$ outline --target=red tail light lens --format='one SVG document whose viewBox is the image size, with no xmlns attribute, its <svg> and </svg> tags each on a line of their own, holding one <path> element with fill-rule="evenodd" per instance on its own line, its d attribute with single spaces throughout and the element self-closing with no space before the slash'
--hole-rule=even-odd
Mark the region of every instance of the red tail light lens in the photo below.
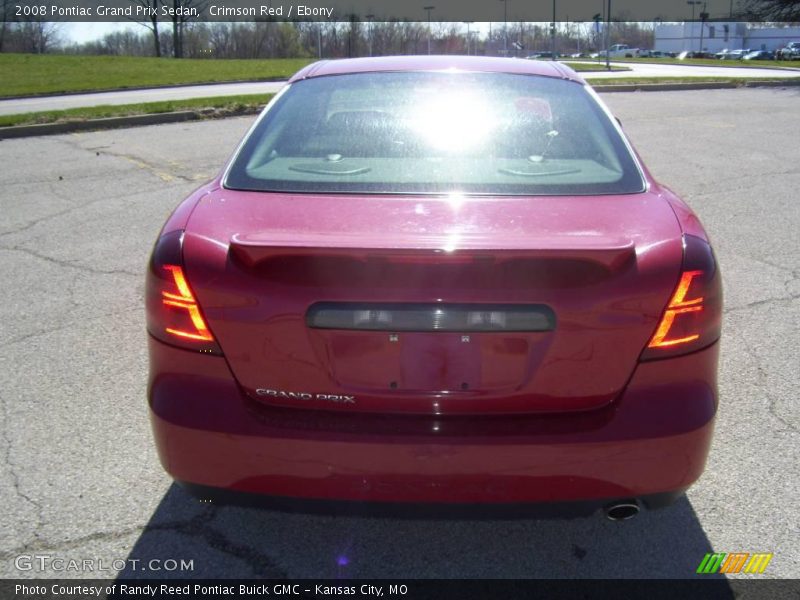
<svg viewBox="0 0 800 600">
<path fill-rule="evenodd" d="M 676 321 L 681 315 L 690 316 L 703 311 L 703 297 L 687 300 L 686 296 L 693 280 L 703 275 L 702 271 L 695 270 L 683 272 L 679 283 L 654 335 L 647 348 L 657 348 L 689 343 L 698 339 L 700 335 L 696 328 L 687 327 L 689 319 L 685 318 L 680 319 L 684 324 L 683 328 Z"/>
<path fill-rule="evenodd" d="M 148 330 L 155 338 L 170 344 L 206 353 L 221 354 L 221 351 L 203 316 L 197 300 L 192 291 L 182 266 L 182 231 L 167 233 L 159 239 L 153 252 L 147 280 L 147 312 Z"/>
<path fill-rule="evenodd" d="M 684 252 L 683 269 L 677 285 L 641 358 L 647 360 L 670 357 L 699 350 L 715 342 L 720 336 L 721 324 L 722 302 L 721 280 L 713 253 L 709 244 L 703 240 L 694 236 L 686 235 L 684 239 Z"/>
<path fill-rule="evenodd" d="M 182 267 L 175 265 L 164 265 L 164 269 L 170 272 L 174 280 L 178 293 L 162 290 L 162 302 L 164 306 L 175 309 L 177 321 L 187 321 L 181 311 L 186 311 L 189 318 L 187 322 L 171 327 L 166 327 L 165 331 L 177 337 L 194 340 L 205 341 L 210 341 L 214 340 L 200 312 L 196 301 L 187 283 Z"/>
</svg>

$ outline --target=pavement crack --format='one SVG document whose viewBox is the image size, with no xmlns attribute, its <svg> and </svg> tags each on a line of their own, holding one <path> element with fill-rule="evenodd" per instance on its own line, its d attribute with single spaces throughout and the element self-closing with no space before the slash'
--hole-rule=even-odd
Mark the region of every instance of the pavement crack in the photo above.
<svg viewBox="0 0 800 600">
<path fill-rule="evenodd" d="M 172 171 L 164 170 L 163 165 L 152 162 L 136 155 L 122 152 L 115 152 L 110 150 L 111 146 L 87 148 L 69 138 L 59 138 L 58 141 L 71 147 L 85 152 L 94 153 L 97 155 L 105 155 L 123 159 L 142 169 L 147 171 L 154 175 L 164 182 L 171 182 L 177 179 L 189 183 L 195 183 L 208 178 L 204 175 L 198 175 L 191 177 Z M 172 168 L 178 165 L 172 164 Z"/>
<path fill-rule="evenodd" d="M 212 549 L 236 558 L 242 561 L 250 568 L 254 575 L 260 577 L 288 579 L 288 574 L 274 563 L 271 557 L 246 544 L 234 543 L 222 533 L 213 529 L 211 525 L 218 512 L 218 507 L 209 507 L 208 509 L 188 521 L 176 524 L 146 526 L 145 533 L 149 531 L 174 531 L 201 540 Z"/>
<path fill-rule="evenodd" d="M 218 512 L 218 507 L 209 507 L 190 519 L 140 526 L 135 526 L 108 532 L 97 532 L 60 542 L 52 542 L 38 538 L 30 542 L 0 553 L 0 560 L 11 560 L 23 553 L 45 551 L 56 552 L 72 550 L 93 543 L 122 539 L 134 534 L 139 534 L 139 540 L 132 545 L 134 549 L 127 559 L 148 560 L 151 556 L 136 556 L 134 553 L 138 543 L 147 533 L 170 532 L 186 536 L 199 541 L 216 551 L 236 558 L 245 563 L 255 576 L 262 577 L 287 579 L 288 575 L 284 570 L 275 564 L 271 557 L 245 544 L 234 543 L 223 534 L 210 527 Z"/>
<path fill-rule="evenodd" d="M 742 335 L 742 347 L 755 366 L 759 382 L 759 387 L 764 391 L 764 395 L 767 400 L 767 409 L 768 413 L 784 426 L 788 430 L 797 434 L 799 428 L 779 414 L 777 404 L 778 399 L 774 394 L 770 393 L 770 389 L 767 370 L 763 366 L 761 362 L 761 358 L 748 343 L 746 337 Z"/>
<path fill-rule="evenodd" d="M 720 185 L 709 190 L 704 189 L 692 194 L 692 198 L 712 197 L 713 196 L 717 197 L 721 195 L 733 193 L 748 189 L 759 187 L 761 183 L 754 182 L 751 174 L 744 175 L 735 175 L 724 178 L 725 188 Z M 783 177 L 800 174 L 800 169 L 793 167 L 785 170 L 770 172 L 765 171 L 759 174 L 762 176 L 771 178 L 778 177 Z M 732 183 L 737 185 L 731 186 Z"/>
<path fill-rule="evenodd" d="M 84 325 L 92 321 L 124 314 L 132 312 L 138 312 L 143 310 L 141 304 L 124 309 L 98 315 L 69 322 L 58 326 L 42 329 L 10 339 L 10 340 L 3 342 L 3 346 L 7 347 L 18 344 L 31 339 L 54 332 L 66 330 L 79 325 Z"/>
<path fill-rule="evenodd" d="M 164 170 L 162 166 L 136 156 L 131 154 L 117 153 L 106 150 L 103 154 L 124 159 L 132 163 L 138 167 L 148 171 L 156 176 L 164 182 L 170 182 L 176 179 L 190 183 L 194 183 L 200 179 L 186 176 L 173 171 L 169 172 Z M 177 165 L 171 165 L 174 167 Z"/>
<path fill-rule="evenodd" d="M 93 199 L 38 218 L 23 224 L 13 229 L 0 233 L 0 238 L 9 236 L 27 231 L 39 224 L 68 214 L 88 207 L 97 203 L 106 202 L 123 199 L 130 196 L 134 196 L 143 193 L 140 191 L 136 191 L 123 194 L 111 195 Z M 52 182 L 48 182 L 49 193 L 54 196 L 65 202 L 70 202 L 72 198 L 58 191 Z"/>
<path fill-rule="evenodd" d="M 59 259 L 43 254 L 37 252 L 33 250 L 16 245 L 17 246 L 0 246 L 0 249 L 4 249 L 10 251 L 15 251 L 23 253 L 59 266 L 71 268 L 81 271 L 99 275 L 124 275 L 136 277 L 143 277 L 143 273 L 134 272 L 121 269 L 103 269 L 92 267 L 72 261 Z"/>
<path fill-rule="evenodd" d="M 129 528 L 110 532 L 97 532 L 62 542 L 50 542 L 46 540 L 40 539 L 22 545 L 0 553 L 0 561 L 14 558 L 23 552 L 56 551 L 71 550 L 90 542 L 109 541 L 120 539 L 143 530 L 143 526 L 137 526 Z"/>
<path fill-rule="evenodd" d="M 14 493 L 28 504 L 34 509 L 36 516 L 36 520 L 33 531 L 34 538 L 38 538 L 40 530 L 44 522 L 43 515 L 43 506 L 38 500 L 24 492 L 21 488 L 21 484 L 20 477 L 17 471 L 17 467 L 12 458 L 13 442 L 9 433 L 10 421 L 6 397 L 0 394 L 3 417 L 2 436 L 4 442 L 3 457 L 3 461 L 7 465 L 11 479 Z"/>
<path fill-rule="evenodd" d="M 800 299 L 800 294 L 792 294 L 792 295 L 780 297 L 764 299 L 755 301 L 742 305 L 729 307 L 723 310 L 723 314 L 727 314 L 735 312 L 757 308 L 774 303 L 787 302 L 791 302 Z"/>
<path fill-rule="evenodd" d="M 21 233 L 30 229 L 43 222 L 62 216 L 80 208 L 86 207 L 89 203 L 73 207 L 72 207 L 46 215 L 37 219 L 28 222 L 14 229 L 0 233 L 0 238 L 15 234 Z"/>
<path fill-rule="evenodd" d="M 35 227 L 39 224 L 65 215 L 100 202 L 106 202 L 111 199 L 122 198 L 132 194 L 124 194 L 120 196 L 111 196 L 100 198 L 96 198 L 87 202 L 83 202 L 56 212 L 48 214 L 23 224 L 13 229 L 0 233 L 0 238 L 26 231 Z M 52 183 L 48 183 L 49 193 L 66 202 L 70 202 L 71 198 L 56 190 Z"/>
</svg>

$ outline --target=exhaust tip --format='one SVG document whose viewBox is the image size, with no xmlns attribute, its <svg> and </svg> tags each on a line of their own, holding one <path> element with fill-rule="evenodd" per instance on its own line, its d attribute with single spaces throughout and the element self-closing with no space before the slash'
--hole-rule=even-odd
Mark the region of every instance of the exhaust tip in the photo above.
<svg viewBox="0 0 800 600">
<path fill-rule="evenodd" d="M 608 519 L 612 521 L 622 521 L 631 519 L 637 515 L 640 511 L 639 504 L 634 500 L 629 501 L 625 501 L 612 504 L 605 508 L 605 514 Z"/>
</svg>

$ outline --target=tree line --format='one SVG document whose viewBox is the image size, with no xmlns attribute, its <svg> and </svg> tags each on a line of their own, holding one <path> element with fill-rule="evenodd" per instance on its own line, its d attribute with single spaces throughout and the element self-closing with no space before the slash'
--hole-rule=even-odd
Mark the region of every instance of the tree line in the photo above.
<svg viewBox="0 0 800 600">
<path fill-rule="evenodd" d="M 61 33 L 59 25 L 32 18 L 22 21 L 13 20 L 13 0 L 0 0 L 0 52 L 100 54 L 186 58 L 261 58 L 316 57 L 335 58 L 370 55 L 413 54 L 434 53 L 524 56 L 553 50 L 553 37 L 548 23 L 490 23 L 487 33 L 485 23 L 479 32 L 463 23 L 367 22 L 353 19 L 342 22 L 284 22 L 272 20 L 232 23 L 210 23 L 195 21 L 183 16 L 187 11 L 178 9 L 195 8 L 201 15 L 211 0 L 126 0 L 132 4 L 152 9 L 150 20 L 137 22 L 142 31 L 125 30 L 106 34 L 100 39 L 80 44 L 69 43 Z M 555 33 L 555 50 L 562 54 L 574 54 L 602 50 L 605 44 L 604 33 L 594 22 L 558 23 Z M 800 21 L 800 0 L 741 0 L 739 16 L 743 20 Z M 653 24 L 624 21 L 625 14 L 618 13 L 609 27 L 609 44 L 626 43 L 634 47 L 651 48 L 653 44 Z M 166 22 L 159 17 L 161 7 L 173 8 L 175 16 Z"/>
<path fill-rule="evenodd" d="M 401 21 L 387 22 L 287 22 L 283 21 L 219 22 L 143 23 L 140 30 L 130 28 L 108 33 L 98 39 L 78 44 L 67 41 L 58 24 L 32 21 L 4 23 L 0 51 L 12 52 L 142 56 L 169 56 L 177 58 L 274 58 L 313 57 L 336 58 L 375 55 L 426 54 L 429 46 L 433 54 L 466 54 L 524 56 L 552 50 L 552 38 L 549 23 L 493 23 L 479 31 L 462 23 L 430 23 Z M 556 48 L 559 53 L 568 54 L 594 51 L 603 47 L 603 34 L 591 23 L 560 23 L 556 29 Z M 621 22 L 611 24 L 609 43 L 627 43 L 636 47 L 653 47 L 653 25 Z M 147 3 L 160 0 L 140 0 Z"/>
</svg>

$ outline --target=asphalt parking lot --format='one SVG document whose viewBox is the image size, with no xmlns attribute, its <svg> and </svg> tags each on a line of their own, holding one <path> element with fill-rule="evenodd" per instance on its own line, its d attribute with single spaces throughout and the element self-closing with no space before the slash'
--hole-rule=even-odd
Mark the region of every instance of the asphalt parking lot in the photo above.
<svg viewBox="0 0 800 600">
<path fill-rule="evenodd" d="M 300 515 L 198 504 L 171 483 L 160 467 L 151 440 L 145 402 L 146 360 L 143 300 L 144 265 L 161 224 L 179 200 L 218 169 L 250 123 L 248 118 L 0 141 L 0 396 L 2 403 L 0 482 L 0 577 L 86 577 L 93 573 L 17 570 L 19 555 L 46 555 L 71 559 L 193 559 L 193 572 L 140 572 L 127 567 L 125 576 L 262 577 L 691 577 L 705 552 L 773 552 L 767 575 L 784 578 L 800 578 L 798 455 L 800 451 L 797 349 L 800 345 L 800 150 L 800 88 L 609 94 L 605 96 L 655 176 L 686 197 L 711 233 L 723 271 L 726 305 L 720 384 L 721 404 L 715 440 L 706 473 L 686 498 L 667 510 L 643 514 L 629 522 L 613 523 L 598 516 L 568 521 L 435 521 Z M 114 569 L 94 575 L 116 577 Z"/>
</svg>

